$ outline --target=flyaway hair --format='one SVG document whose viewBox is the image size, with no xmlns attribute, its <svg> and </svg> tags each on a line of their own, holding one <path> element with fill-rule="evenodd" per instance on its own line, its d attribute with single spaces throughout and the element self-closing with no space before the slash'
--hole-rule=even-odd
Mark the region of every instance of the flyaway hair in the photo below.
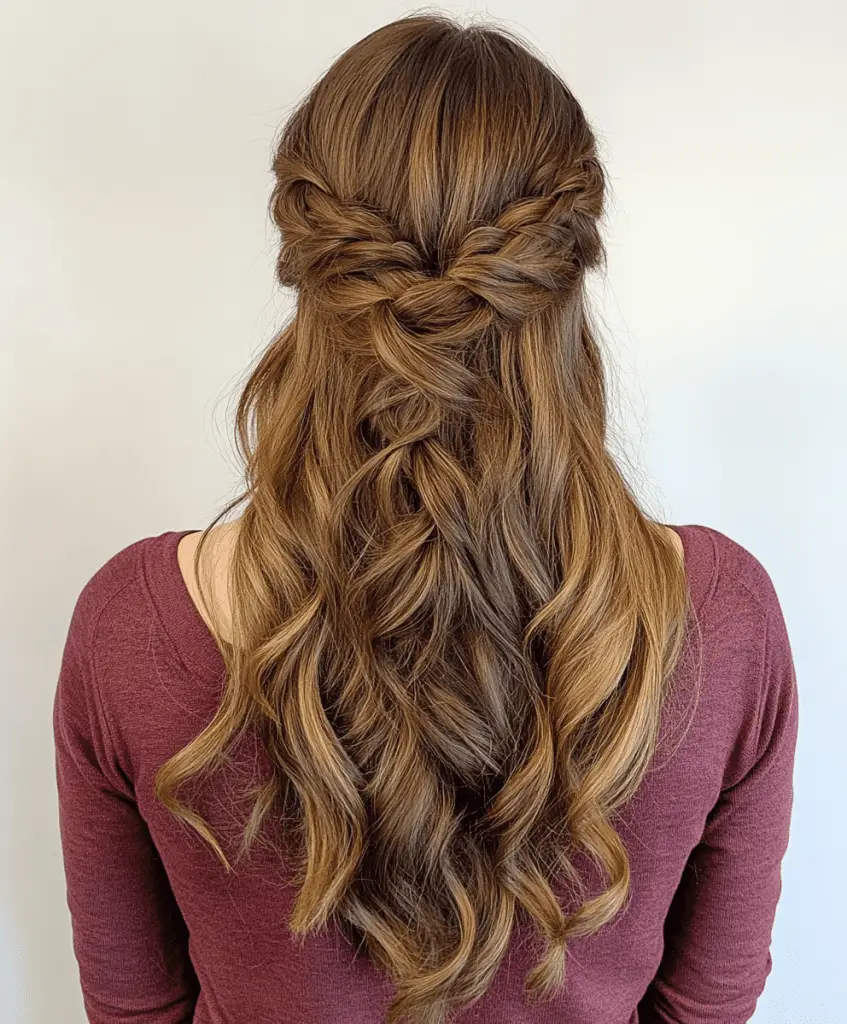
<svg viewBox="0 0 847 1024">
<path fill-rule="evenodd" d="M 387 1020 L 440 1024 L 485 993 L 522 918 L 540 939 L 538 962 L 525 981 L 529 998 L 543 998 L 564 982 L 568 939 L 595 931 L 626 907 L 630 865 L 613 816 L 636 791 L 656 748 L 661 711 L 683 644 L 688 604 L 684 567 L 666 528 L 643 512 L 608 450 L 605 375 L 586 300 L 585 276 L 601 265 L 605 177 L 586 115 L 563 81 L 523 43 L 500 28 L 417 14 L 375 30 L 338 58 L 286 121 L 275 149 L 270 213 L 280 234 L 278 282 L 297 291 L 296 310 L 253 367 L 238 402 L 236 431 L 247 486 L 219 517 L 244 502 L 230 567 L 231 636 L 218 639 L 227 668 L 222 704 L 208 728 L 159 770 L 157 796 L 229 862 L 206 820 L 178 795 L 183 785 L 213 769 L 248 728 L 260 737 L 273 770 L 256 792 L 241 847 L 285 821 L 285 847 L 296 856 L 298 893 L 289 927 L 303 935 L 332 922 L 397 985 Z M 566 911 L 553 884 L 580 891 L 578 856 L 600 866 L 606 889 Z"/>
</svg>

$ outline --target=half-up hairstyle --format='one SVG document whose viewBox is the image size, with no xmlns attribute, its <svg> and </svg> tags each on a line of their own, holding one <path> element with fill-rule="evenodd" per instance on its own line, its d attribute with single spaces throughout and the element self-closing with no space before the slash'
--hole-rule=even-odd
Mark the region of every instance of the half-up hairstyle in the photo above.
<svg viewBox="0 0 847 1024">
<path fill-rule="evenodd" d="M 601 265 L 605 178 L 589 123 L 569 88 L 527 46 L 502 29 L 420 14 L 381 27 L 343 53 L 287 120 L 276 149 L 270 212 L 281 236 L 277 278 L 297 292 L 296 312 L 259 358 L 239 399 L 236 434 L 246 468 L 246 488 L 214 521 L 244 501 L 229 568 L 230 637 L 214 626 L 228 671 L 221 707 L 208 727 L 158 772 L 157 796 L 229 862 L 207 822 L 176 794 L 182 784 L 219 765 L 223 754 L 249 726 L 260 736 L 273 770 L 256 794 L 241 851 L 283 810 L 287 849 L 297 851 L 298 893 L 289 925 L 300 936 L 332 921 L 397 984 L 387 1020 L 438 1024 L 486 992 L 521 917 L 534 927 L 543 951 L 525 982 L 530 998 L 545 998 L 563 983 L 567 940 L 595 931 L 625 908 L 630 879 L 627 854 L 612 817 L 636 791 L 656 748 L 661 711 L 683 644 L 689 602 L 683 565 L 667 529 L 642 511 L 607 448 L 606 385 L 586 302 L 585 275 Z M 559 878 L 578 891 L 577 854 L 601 866 L 606 888 L 567 913 L 552 886 Z"/>
</svg>

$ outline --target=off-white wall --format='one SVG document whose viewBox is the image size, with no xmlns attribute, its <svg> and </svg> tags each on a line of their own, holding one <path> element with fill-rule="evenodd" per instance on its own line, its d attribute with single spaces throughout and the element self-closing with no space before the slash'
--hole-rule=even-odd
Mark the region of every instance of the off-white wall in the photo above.
<svg viewBox="0 0 847 1024">
<path fill-rule="evenodd" d="M 0 880 L 0 1020 L 14 1024 L 82 1022 L 57 835 L 50 711 L 62 642 L 76 594 L 95 569 L 127 542 L 164 530 L 203 527 L 235 485 L 226 432 L 238 378 L 283 311 L 272 289 L 273 238 L 265 219 L 270 141 L 279 120 L 339 51 L 409 6 L 365 0 L 297 5 L 250 0 L 127 3 L 119 0 L 7 0 L 0 13 L 0 260 L 0 317 L 5 388 L 4 662 L 0 748 Z M 630 458 L 651 478 L 645 489 L 666 521 L 716 526 L 755 552 L 776 581 L 795 651 L 802 702 L 794 821 L 773 945 L 774 969 L 755 1018 L 758 1024 L 835 1024 L 847 1006 L 844 878 L 845 702 L 845 459 L 847 271 L 844 12 L 837 0 L 758 0 L 565 2 L 491 2 L 487 11 L 522 31 L 549 55 L 580 97 L 604 138 L 616 196 L 609 234 L 609 275 L 601 293 L 619 378 Z M 449 4 L 450 11 L 485 13 L 484 5 Z"/>
</svg>

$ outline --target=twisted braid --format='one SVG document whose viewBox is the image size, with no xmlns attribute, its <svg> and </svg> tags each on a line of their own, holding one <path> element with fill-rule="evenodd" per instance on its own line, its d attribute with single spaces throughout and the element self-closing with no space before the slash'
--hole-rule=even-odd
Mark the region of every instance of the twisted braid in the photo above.
<svg viewBox="0 0 847 1024">
<path fill-rule="evenodd" d="M 570 295 L 586 270 L 601 261 L 602 245 L 597 222 L 602 210 L 603 170 L 595 156 L 589 154 L 560 176 L 557 184 L 543 194 L 521 197 L 506 206 L 493 224 L 472 227 L 439 272 L 433 272 L 419 246 L 400 236 L 382 214 L 357 202 L 339 198 L 316 170 L 288 153 L 279 152 L 273 165 L 277 183 L 271 201 L 272 216 L 283 237 L 277 268 L 279 282 L 305 291 L 341 325 L 364 320 L 364 330 L 342 334 L 351 343 L 365 338 L 387 367 L 435 400 L 466 408 L 474 400 L 475 379 L 451 356 L 491 329 L 513 328 Z"/>
</svg>

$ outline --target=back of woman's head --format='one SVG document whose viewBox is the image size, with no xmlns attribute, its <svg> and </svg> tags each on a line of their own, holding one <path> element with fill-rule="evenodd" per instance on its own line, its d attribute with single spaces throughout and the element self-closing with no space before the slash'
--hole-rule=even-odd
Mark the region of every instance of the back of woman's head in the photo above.
<svg viewBox="0 0 847 1024">
<path fill-rule="evenodd" d="M 275 154 L 271 214 L 281 233 L 278 279 L 297 290 L 297 310 L 255 366 L 240 398 L 236 430 L 246 465 L 247 489 L 220 516 L 246 498 L 229 570 L 230 642 L 220 640 L 228 670 L 224 701 L 209 728 L 161 769 L 158 795 L 227 858 L 208 825 L 175 796 L 180 785 L 210 766 L 248 725 L 261 734 L 273 771 L 258 791 L 242 850 L 263 830 L 286 820 L 286 855 L 298 854 L 300 888 L 289 926 L 302 934 L 332 920 L 397 983 L 389 1019 L 437 1022 L 486 991 L 521 917 L 537 929 L 543 948 L 526 984 L 530 996 L 548 996 L 563 979 L 567 939 L 596 930 L 624 907 L 630 880 L 626 850 L 611 823 L 612 814 L 635 792 L 655 749 L 663 700 L 682 645 L 687 595 L 682 565 L 665 529 L 642 512 L 607 450 L 604 372 L 586 309 L 585 276 L 600 263 L 604 175 L 583 110 L 561 80 L 521 42 L 499 29 L 417 15 L 384 26 L 338 58 L 286 123 Z M 602 868 L 605 889 L 566 912 L 552 885 L 560 878 L 579 894 L 578 854 Z"/>
</svg>

